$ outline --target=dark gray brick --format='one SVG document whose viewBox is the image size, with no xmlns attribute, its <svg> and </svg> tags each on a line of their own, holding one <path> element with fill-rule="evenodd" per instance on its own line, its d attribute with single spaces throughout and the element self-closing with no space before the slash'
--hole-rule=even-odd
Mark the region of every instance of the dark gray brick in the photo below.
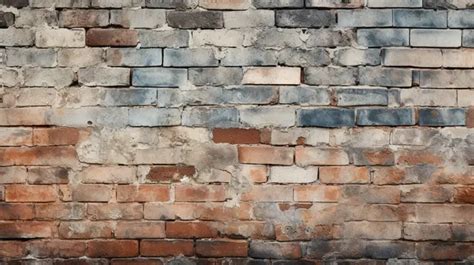
<svg viewBox="0 0 474 265">
<path fill-rule="evenodd" d="M 309 36 L 306 42 L 307 48 L 316 47 L 327 47 L 346 46 L 351 46 L 351 41 L 354 37 L 354 32 L 352 29 L 348 30 L 340 30 L 326 29 L 322 29 L 310 29 L 306 32 L 310 35 Z"/>
<path fill-rule="evenodd" d="M 396 46 L 409 46 L 409 29 L 359 29 L 357 32 L 357 41 L 359 45 L 367 47 L 373 47 Z"/>
<path fill-rule="evenodd" d="M 12 25 L 14 24 L 15 20 L 15 16 L 13 13 L 9 12 L 1 12 L 0 10 L 0 28 L 7 28 Z"/>
<path fill-rule="evenodd" d="M 29 5 L 29 0 L 0 0 L 0 5 L 3 5 L 9 7 L 21 8 L 26 7 Z"/>
<path fill-rule="evenodd" d="M 428 108 L 424 109 L 419 109 L 419 125 L 424 126 L 464 126 L 466 119 L 466 110 L 459 108 Z"/>
<path fill-rule="evenodd" d="M 298 126 L 309 127 L 326 127 L 330 128 L 345 127 L 353 127 L 355 124 L 355 114 L 354 110 L 348 109 L 322 108 L 318 109 L 302 109 L 297 112 L 297 122 Z"/>
<path fill-rule="evenodd" d="M 409 27 L 432 28 L 447 28 L 447 11 L 421 10 L 394 10 L 393 15 L 394 27 Z"/>
<path fill-rule="evenodd" d="M 301 9 L 297 10 L 280 10 L 276 11 L 276 25 L 280 27 L 327 27 L 333 25 L 335 22 L 335 14 L 328 11 L 321 10 L 307 9 Z"/>
<path fill-rule="evenodd" d="M 340 106 L 347 106 L 368 105 L 388 105 L 388 90 L 384 89 L 378 89 L 348 88 L 340 88 L 336 90 L 337 96 L 337 104 Z"/>
<path fill-rule="evenodd" d="M 370 126 L 375 125 L 388 126 L 415 125 L 414 113 L 412 109 L 400 109 L 378 108 L 372 108 L 370 109 L 357 109 L 357 124 L 359 125 Z"/>
<path fill-rule="evenodd" d="M 166 66 L 182 67 L 191 66 L 218 66 L 218 61 L 215 56 L 213 49 L 207 48 L 194 48 L 190 49 L 164 49 L 164 58 L 163 65 Z"/>
<path fill-rule="evenodd" d="M 185 126 L 193 126 L 216 127 L 239 127 L 239 111 L 234 108 L 218 108 L 196 107 L 191 108 L 186 108 L 183 113 L 182 120 L 182 124 Z"/>
<path fill-rule="evenodd" d="M 456 4 L 456 0 L 423 0 L 423 6 L 424 8 L 443 9 L 456 9 L 459 7 L 461 8 L 462 6 L 460 4 L 464 1 L 459 1 L 459 5 L 457 5 Z"/>
<path fill-rule="evenodd" d="M 190 8 L 194 8 L 198 5 L 198 0 L 146 0 L 145 3 L 146 7 L 159 8 L 182 9 Z"/>
<path fill-rule="evenodd" d="M 195 29 L 199 28 L 208 29 L 218 29 L 224 27 L 224 21 L 222 12 L 212 11 L 192 11 L 188 12 L 184 11 L 171 11 L 167 13 L 167 22 L 170 27 L 188 29 Z"/>
<path fill-rule="evenodd" d="M 320 48 L 310 49 L 287 48 L 281 50 L 278 54 L 278 62 L 280 65 L 293 66 L 304 66 L 302 67 L 311 66 L 322 66 L 330 64 L 330 58 L 329 53 L 325 50 Z"/>
<path fill-rule="evenodd" d="M 189 80 L 195 85 L 236 85 L 240 84 L 242 80 L 243 74 L 242 68 L 237 67 L 227 68 L 220 67 L 218 68 L 193 68 L 189 69 Z"/>
<path fill-rule="evenodd" d="M 257 8 L 287 8 L 304 7 L 304 0 L 253 0 L 253 5 Z"/>
</svg>

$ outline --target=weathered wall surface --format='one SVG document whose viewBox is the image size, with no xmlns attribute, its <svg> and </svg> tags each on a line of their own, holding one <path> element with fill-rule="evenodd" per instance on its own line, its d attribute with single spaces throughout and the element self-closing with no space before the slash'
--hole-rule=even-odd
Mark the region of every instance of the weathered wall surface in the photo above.
<svg viewBox="0 0 474 265">
<path fill-rule="evenodd" d="M 473 0 L 84 0 L 0 0 L 0 264 L 276 264 L 280 265 L 303 264 L 473 264 L 474 254 L 474 16 Z"/>
</svg>

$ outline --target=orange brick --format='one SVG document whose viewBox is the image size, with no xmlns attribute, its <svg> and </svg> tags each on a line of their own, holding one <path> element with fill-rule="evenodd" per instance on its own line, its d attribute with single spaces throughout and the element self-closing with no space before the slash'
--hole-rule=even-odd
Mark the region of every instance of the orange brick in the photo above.
<svg viewBox="0 0 474 265">
<path fill-rule="evenodd" d="M 293 201 L 293 191 L 292 187 L 288 186 L 276 185 L 266 185 L 264 186 L 252 186 L 249 190 L 244 192 L 241 197 L 241 201 L 270 201 L 268 202 L 277 201 Z"/>
<path fill-rule="evenodd" d="M 215 223 L 209 222 L 166 222 L 166 237 L 169 238 L 212 238 L 217 237 L 218 233 Z"/>
<path fill-rule="evenodd" d="M 332 183 L 337 184 L 354 183 L 358 183 L 360 184 L 369 182 L 369 172 L 368 168 L 364 167 L 342 166 L 343 167 L 335 166 L 328 167 L 319 167 L 319 176 L 321 183 Z"/>
<path fill-rule="evenodd" d="M 187 177 L 191 177 L 195 175 L 196 171 L 195 166 L 181 166 L 160 166 L 152 167 L 146 177 L 147 180 L 153 182 L 162 183 L 179 182 L 182 178 Z"/>
<path fill-rule="evenodd" d="M 180 256 L 178 255 L 190 256 L 194 255 L 194 242 L 191 240 L 142 240 L 140 246 L 140 252 L 142 256 Z"/>
<path fill-rule="evenodd" d="M 467 203 L 474 204 L 474 187 L 459 187 L 455 189 L 454 200 L 454 202 L 459 203 Z"/>
<path fill-rule="evenodd" d="M 229 240 L 197 240 L 196 243 L 196 254 L 200 256 L 207 257 L 247 257 L 248 249 L 248 245 L 247 241 Z"/>
<path fill-rule="evenodd" d="M 26 244 L 25 242 L 13 241 L 0 241 L 0 257 L 7 258 L 18 258 L 23 257 L 27 254 Z"/>
<path fill-rule="evenodd" d="M 89 202 L 107 202 L 111 200 L 113 195 L 113 185 L 87 184 L 82 184 L 73 187 L 72 194 L 72 201 Z"/>
<path fill-rule="evenodd" d="M 1 203 L 0 206 L 0 220 L 26 220 L 33 219 L 35 214 L 34 209 L 34 205 L 32 204 L 27 204 L 23 203 L 19 204 L 14 203 L 16 204 Z"/>
<path fill-rule="evenodd" d="M 213 130 L 213 141 L 216 143 L 242 144 L 258 144 L 260 141 L 260 131 L 256 129 L 251 129 L 229 128 L 217 128 Z"/>
<path fill-rule="evenodd" d="M 238 150 L 239 154 L 239 159 L 240 163 L 249 164 L 262 164 L 289 165 L 293 164 L 294 150 L 291 148 L 282 147 L 260 146 L 239 146 Z"/>
<path fill-rule="evenodd" d="M 33 141 L 34 145 L 75 145 L 79 140 L 79 129 L 73 128 L 35 128 L 33 131 Z"/>
<path fill-rule="evenodd" d="M 88 242 L 87 256 L 92 257 L 98 257 L 102 258 L 111 257 L 133 257 L 138 256 L 139 251 L 138 250 L 138 242 L 134 240 L 113 240 L 115 241 L 107 240 L 96 240 Z"/>
<path fill-rule="evenodd" d="M 169 201 L 170 197 L 169 191 L 169 187 L 163 185 L 145 184 L 140 185 L 121 185 L 117 186 L 117 201 L 122 202 L 146 202 L 165 201 Z"/>
<path fill-rule="evenodd" d="M 208 185 L 204 186 L 186 185 L 177 185 L 175 188 L 175 201 L 191 201 L 195 202 L 214 201 L 223 201 L 227 199 L 225 186 L 219 185 Z"/>
<path fill-rule="evenodd" d="M 316 185 L 306 185 L 304 186 L 295 186 L 294 191 L 294 197 L 295 201 L 305 201 L 326 202 L 337 202 L 341 196 L 341 192 L 340 187 L 336 186 Z"/>
<path fill-rule="evenodd" d="M 56 190 L 54 186 L 36 185 L 10 185 L 6 186 L 5 197 L 6 202 L 51 202 L 55 201 L 58 197 Z"/>
<path fill-rule="evenodd" d="M 67 146 L 43 146 L 41 147 L 22 147 L 16 148 L 12 147 L 8 148 L 0 148 L 0 166 L 25 165 L 38 165 L 61 166 L 65 167 L 68 166 L 75 166 L 78 162 L 76 151 L 74 147 Z"/>
<path fill-rule="evenodd" d="M 408 165 L 428 164 L 437 165 L 441 165 L 444 161 L 443 157 L 440 156 L 429 151 L 409 150 L 405 150 L 400 152 L 397 154 L 397 164 Z"/>
<path fill-rule="evenodd" d="M 31 238 L 47 238 L 52 237 L 55 230 L 57 226 L 52 222 L 29 222 L 31 221 L 24 222 L 20 222 L 17 221 L 13 222 L 0 222 L 0 238 L 8 239 Z"/>
</svg>

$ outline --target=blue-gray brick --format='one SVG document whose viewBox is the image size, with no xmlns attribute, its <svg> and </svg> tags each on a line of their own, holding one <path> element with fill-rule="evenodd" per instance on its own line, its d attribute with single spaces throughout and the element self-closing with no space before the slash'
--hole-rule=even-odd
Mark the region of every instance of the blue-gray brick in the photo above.
<svg viewBox="0 0 474 265">
<path fill-rule="evenodd" d="M 365 126 L 372 126 L 376 125 L 381 126 L 394 126 L 413 125 L 415 124 L 414 113 L 413 109 L 404 109 L 376 108 L 370 109 L 357 109 L 357 124 Z"/>
<path fill-rule="evenodd" d="M 193 66 L 217 66 L 219 62 L 217 60 L 213 49 L 209 48 L 193 48 L 189 49 L 164 49 L 164 58 L 163 65 L 166 66 L 182 67 Z"/>
<path fill-rule="evenodd" d="M 179 109 L 167 108 L 134 108 L 130 109 L 129 108 L 128 121 L 129 126 L 171 126 L 180 125 L 181 121 L 181 112 Z"/>
<path fill-rule="evenodd" d="M 463 33 L 462 46 L 467 47 L 474 47 L 474 30 L 463 30 Z"/>
<path fill-rule="evenodd" d="M 319 85 L 352 85 L 356 83 L 357 79 L 357 68 L 347 68 L 325 67 L 312 67 L 310 68 L 304 68 L 304 81 L 306 84 Z"/>
<path fill-rule="evenodd" d="M 438 11 L 430 10 L 418 10 L 402 9 L 400 10 L 393 10 L 393 19 L 395 27 L 404 27 L 427 28 L 447 28 L 447 11 L 443 10 Z"/>
<path fill-rule="evenodd" d="M 112 48 L 107 50 L 107 64 L 111 66 L 160 66 L 162 63 L 162 49 L 146 49 L 124 48 Z"/>
<path fill-rule="evenodd" d="M 426 108 L 419 110 L 419 125 L 424 126 L 464 126 L 466 119 L 466 110 L 459 108 Z"/>
<path fill-rule="evenodd" d="M 182 122 L 183 126 L 192 126 L 215 127 L 239 127 L 239 111 L 234 108 L 219 108 L 197 107 L 192 108 L 186 108 L 183 113 Z"/>
<path fill-rule="evenodd" d="M 280 65 L 293 66 L 301 66 L 305 67 L 310 66 L 322 66 L 330 64 L 330 58 L 329 53 L 325 50 L 320 48 L 308 49 L 286 48 L 279 51 L 278 56 L 278 62 Z"/>
<path fill-rule="evenodd" d="M 297 86 L 296 86 L 297 87 L 291 86 L 287 87 L 280 87 L 280 103 L 287 104 L 313 105 L 329 105 L 331 100 L 330 97 L 330 93 L 329 89 L 322 87 Z"/>
<path fill-rule="evenodd" d="M 363 85 L 379 86 L 394 87 L 412 87 L 412 70 L 408 69 L 384 68 L 374 67 L 364 67 L 359 69 L 359 83 Z"/>
<path fill-rule="evenodd" d="M 221 65 L 226 66 L 257 66 L 276 65 L 278 64 L 276 51 L 272 50 L 261 49 L 255 48 L 229 48 L 223 50 L 224 56 L 221 60 Z"/>
<path fill-rule="evenodd" d="M 388 105 L 388 89 L 375 89 L 353 88 L 336 88 L 337 101 L 337 105 L 342 106 L 347 106 L 370 105 Z"/>
<path fill-rule="evenodd" d="M 474 28 L 474 10 L 449 10 L 448 13 L 448 26 L 451 28 Z"/>
<path fill-rule="evenodd" d="M 157 68 L 133 68 L 132 85 L 142 87 L 148 87 L 146 86 L 155 87 L 178 87 L 185 84 L 187 80 L 187 69 Z"/>
<path fill-rule="evenodd" d="M 324 10 L 308 9 L 298 9 L 296 10 L 277 10 L 275 15 L 276 19 L 276 25 L 279 27 L 318 27 L 316 28 L 324 27 L 328 27 L 336 23 L 335 14 L 329 11 Z"/>
<path fill-rule="evenodd" d="M 355 114 L 354 110 L 348 109 L 322 108 L 320 109 L 302 109 L 297 112 L 297 125 L 305 127 L 325 127 L 329 128 L 348 127 L 353 127 L 355 124 Z"/>
<path fill-rule="evenodd" d="M 409 46 L 409 29 L 359 29 L 357 32 L 357 41 L 359 45 L 367 47 L 373 47 L 396 46 Z"/>
<path fill-rule="evenodd" d="M 381 10 L 365 9 L 360 10 L 338 10 L 338 26 L 343 27 L 351 27 L 349 28 L 358 27 L 388 27 L 392 26 L 392 10 Z"/>
<path fill-rule="evenodd" d="M 241 83 L 243 76 L 243 72 L 242 68 L 236 67 L 226 67 L 228 68 L 221 67 L 216 68 L 193 68 L 189 69 L 189 79 L 193 84 L 198 86 L 203 85 L 236 85 Z"/>
<path fill-rule="evenodd" d="M 123 106 L 144 105 L 151 105 L 156 103 L 157 94 L 155 89 L 145 89 L 138 88 L 134 89 L 106 89 L 105 94 L 102 104 L 108 106 Z"/>
</svg>

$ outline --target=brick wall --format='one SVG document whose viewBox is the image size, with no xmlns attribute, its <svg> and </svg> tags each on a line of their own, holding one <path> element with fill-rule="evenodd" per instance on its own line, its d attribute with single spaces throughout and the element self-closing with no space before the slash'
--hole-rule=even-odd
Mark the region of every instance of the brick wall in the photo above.
<svg viewBox="0 0 474 265">
<path fill-rule="evenodd" d="M 474 0 L 31 0 L 0 0 L 0 264 L 124 264 L 222 265 L 388 264 L 395 265 L 474 264 L 474 13 Z"/>
</svg>

